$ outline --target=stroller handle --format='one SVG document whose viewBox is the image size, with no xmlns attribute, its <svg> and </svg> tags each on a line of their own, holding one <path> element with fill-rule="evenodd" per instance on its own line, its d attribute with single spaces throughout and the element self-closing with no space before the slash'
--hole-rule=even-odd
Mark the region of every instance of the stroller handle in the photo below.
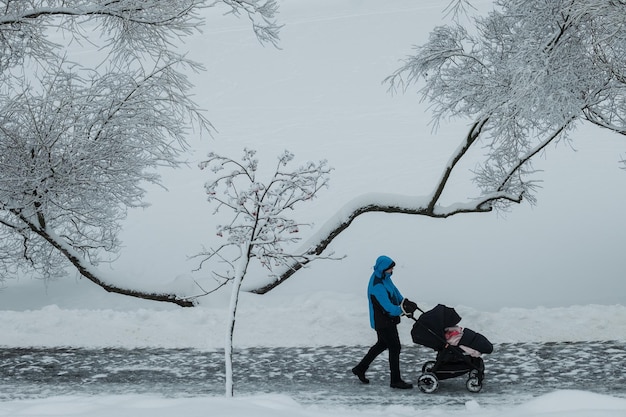
<svg viewBox="0 0 626 417">
<path fill-rule="evenodd" d="M 410 318 L 416 322 L 417 322 L 417 318 L 416 320 L 415 315 L 413 312 L 410 316 Z M 418 311 L 419 311 L 423 314 L 425 313 L 420 307 L 416 305 Z"/>
</svg>

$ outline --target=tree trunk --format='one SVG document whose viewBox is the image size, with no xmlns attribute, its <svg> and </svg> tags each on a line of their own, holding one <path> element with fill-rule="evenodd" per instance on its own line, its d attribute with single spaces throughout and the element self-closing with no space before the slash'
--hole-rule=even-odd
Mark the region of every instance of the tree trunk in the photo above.
<svg viewBox="0 0 626 417">
<path fill-rule="evenodd" d="M 233 340 L 236 318 L 236 313 L 241 286 L 244 277 L 249 263 L 249 256 L 242 256 L 236 271 L 231 291 L 231 295 L 229 309 L 229 314 L 227 324 L 227 333 L 225 339 L 225 393 L 226 397 L 233 397 L 234 393 L 233 370 Z"/>
</svg>

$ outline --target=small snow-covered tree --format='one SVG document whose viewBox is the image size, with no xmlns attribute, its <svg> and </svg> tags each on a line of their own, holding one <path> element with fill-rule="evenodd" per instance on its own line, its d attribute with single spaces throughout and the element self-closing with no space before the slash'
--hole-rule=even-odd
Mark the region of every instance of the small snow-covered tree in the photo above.
<svg viewBox="0 0 626 417">
<path fill-rule="evenodd" d="M 144 206 L 144 184 L 161 182 L 154 168 L 162 166 L 178 166 L 191 126 L 210 129 L 209 122 L 191 98 L 191 85 L 184 72 L 202 70 L 199 64 L 185 57 L 179 46 L 179 40 L 199 30 L 204 21 L 198 13 L 203 8 L 223 3 L 234 13 L 248 15 L 260 41 L 276 43 L 279 28 L 273 20 L 276 6 L 275 0 L 219 1 L 195 0 L 125 0 L 109 1 L 87 0 L 0 0 L 0 280 L 21 271 L 48 278 L 64 274 L 69 265 L 75 267 L 80 274 L 109 291 L 188 306 L 192 303 L 176 294 L 163 294 L 138 291 L 112 284 L 95 268 L 105 256 L 110 258 L 119 249 L 118 230 L 128 208 Z M 85 55 L 72 56 L 78 49 Z"/>
<path fill-rule="evenodd" d="M 245 149 L 241 162 L 213 153 L 201 164 L 201 168 L 210 170 L 216 177 L 205 185 L 209 202 L 216 205 L 214 215 L 224 209 L 232 214 L 232 218 L 228 223 L 218 226 L 217 235 L 226 241 L 213 249 L 208 249 L 197 255 L 201 268 L 204 263 L 217 260 L 228 265 L 224 274 L 218 275 L 215 279 L 232 284 L 225 349 L 226 379 L 226 396 L 232 396 L 234 391 L 232 371 L 233 341 L 236 314 L 241 286 L 252 259 L 271 272 L 275 267 L 308 263 L 321 256 L 308 253 L 290 252 L 290 245 L 300 240 L 299 231 L 306 224 L 298 222 L 290 216 L 297 204 L 313 200 L 322 187 L 328 186 L 330 169 L 326 161 L 310 162 L 292 170 L 286 168 L 295 156 L 287 151 L 280 155 L 272 176 L 265 183 L 257 178 L 258 161 L 253 150 Z"/>
<path fill-rule="evenodd" d="M 372 195 L 356 199 L 341 211 L 340 219 L 333 219 L 312 239 L 318 243 L 310 251 L 317 255 L 359 215 L 372 211 L 415 214 L 443 218 L 461 213 L 506 209 L 525 200 L 535 204 L 537 174 L 531 162 L 551 144 L 570 140 L 570 134 L 578 124 L 586 122 L 626 136 L 626 1 L 593 2 L 582 0 L 497 0 L 493 11 L 486 16 L 473 19 L 474 26 L 462 26 L 456 18 L 452 24 L 434 28 L 425 44 L 415 47 L 415 54 L 407 58 L 399 69 L 386 80 L 393 92 L 417 86 L 424 100 L 431 104 L 435 126 L 449 118 L 468 119 L 470 127 L 446 166 L 430 194 L 422 197 Z M 439 202 L 455 168 L 473 148 L 486 149 L 484 159 L 473 174 L 480 192 L 468 201 L 443 207 Z M 264 294 L 294 274 L 300 265 L 293 265 L 254 291 Z M 453 0 L 448 7 L 455 12 L 471 6 L 471 0 Z"/>
</svg>

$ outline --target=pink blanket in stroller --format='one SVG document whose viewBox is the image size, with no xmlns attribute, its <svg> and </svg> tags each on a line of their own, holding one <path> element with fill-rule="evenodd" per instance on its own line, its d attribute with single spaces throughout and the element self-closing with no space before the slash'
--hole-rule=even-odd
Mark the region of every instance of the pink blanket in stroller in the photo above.
<svg viewBox="0 0 626 417">
<path fill-rule="evenodd" d="M 461 349 L 467 354 L 473 357 L 481 357 L 482 353 L 477 350 L 467 346 L 463 345 L 458 345 L 463 335 L 463 327 L 457 326 L 445 328 L 445 339 L 450 345 L 457 346 Z"/>
</svg>

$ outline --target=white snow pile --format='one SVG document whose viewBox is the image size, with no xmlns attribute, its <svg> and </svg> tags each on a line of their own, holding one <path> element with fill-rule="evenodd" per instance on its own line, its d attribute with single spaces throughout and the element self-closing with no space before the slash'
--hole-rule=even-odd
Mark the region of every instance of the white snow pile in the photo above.
<svg viewBox="0 0 626 417">
<path fill-rule="evenodd" d="M 457 417 L 623 417 L 626 413 L 626 400 L 586 392 L 563 390 L 544 395 L 519 406 L 511 407 L 505 404 L 497 409 L 489 409 L 481 407 L 478 400 L 468 401 L 464 407 L 451 408 L 433 407 L 429 409 L 417 409 L 405 406 L 392 406 L 369 410 L 348 408 L 323 409 L 312 406 L 302 406 L 287 396 L 279 395 L 262 395 L 247 397 L 224 398 L 204 397 L 179 399 L 165 398 L 144 395 L 140 396 L 60 397 L 44 399 L 15 401 L 0 403 L 0 416 L 15 417 L 25 416 L 32 417 L 62 416 L 67 417 L 169 417 L 181 415 L 188 417 L 204 417 L 208 415 L 218 417 L 333 417 L 338 416 L 353 417 L 439 417 L 444 416 Z"/>
</svg>

